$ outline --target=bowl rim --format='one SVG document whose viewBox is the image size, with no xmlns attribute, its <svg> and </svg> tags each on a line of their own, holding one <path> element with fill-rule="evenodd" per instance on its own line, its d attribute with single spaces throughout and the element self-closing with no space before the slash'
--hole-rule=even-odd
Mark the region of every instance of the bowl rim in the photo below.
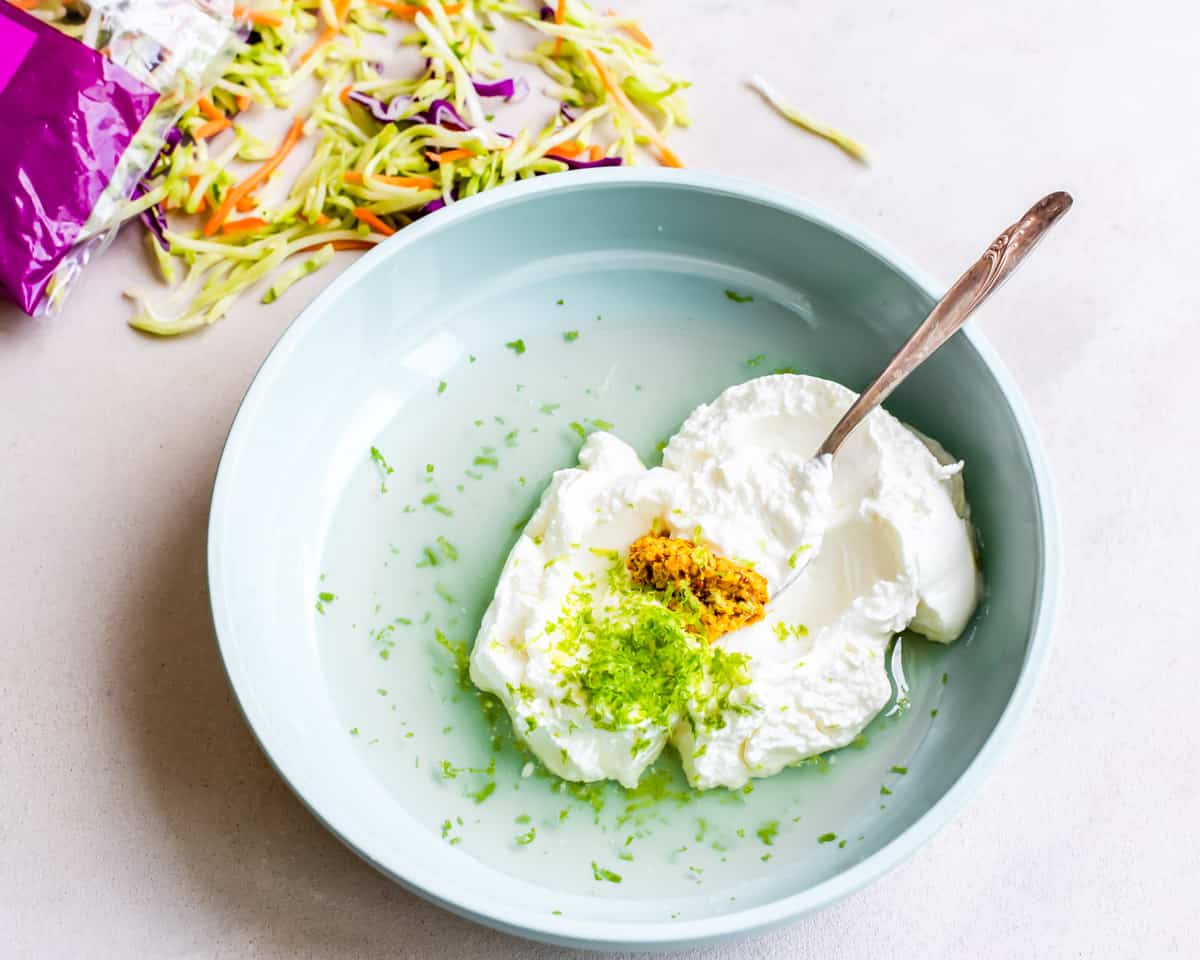
<svg viewBox="0 0 1200 960">
<path fill-rule="evenodd" d="M 255 373 L 235 413 L 215 472 L 207 537 L 207 567 L 210 607 L 221 660 L 237 705 L 270 764 L 315 818 L 347 847 L 394 882 L 452 913 L 504 932 L 559 945 L 605 949 L 659 949 L 708 943 L 755 934 L 820 910 L 875 881 L 908 858 L 961 811 L 991 772 L 1031 705 L 1045 667 L 1055 622 L 1060 573 L 1060 531 L 1052 480 L 1036 427 L 1015 381 L 979 329 L 964 327 L 962 332 L 989 370 L 1009 407 L 1032 468 L 1042 554 L 1031 638 L 1014 689 L 999 719 L 974 758 L 949 789 L 912 824 L 870 856 L 815 886 L 770 902 L 710 918 L 629 923 L 571 919 L 528 908 L 494 910 L 456 900 L 453 879 L 441 871 L 407 870 L 380 862 L 354 838 L 352 825 L 334 823 L 335 813 L 324 813 L 308 801 L 274 753 L 271 737 L 253 699 L 242 694 L 249 680 L 234 652 L 234 625 L 222 589 L 224 564 L 221 531 L 233 495 L 231 473 L 254 416 L 255 401 L 292 350 L 344 292 L 383 261 L 400 257 L 411 244 L 495 207 L 509 206 L 549 192 L 638 187 L 666 187 L 736 198 L 767 206 L 830 230 L 891 267 L 935 301 L 942 286 L 883 241 L 851 221 L 803 198 L 744 179 L 706 173 L 650 168 L 608 168 L 531 179 L 480 194 L 447 207 L 405 229 L 353 263 L 291 320 Z"/>
</svg>

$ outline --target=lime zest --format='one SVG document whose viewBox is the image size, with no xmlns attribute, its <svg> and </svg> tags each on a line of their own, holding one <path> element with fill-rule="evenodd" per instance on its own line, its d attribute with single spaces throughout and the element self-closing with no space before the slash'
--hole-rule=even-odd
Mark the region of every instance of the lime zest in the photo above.
<svg viewBox="0 0 1200 960">
<path fill-rule="evenodd" d="M 394 471 L 380 450 L 374 446 L 370 446 L 370 458 L 376 463 L 380 470 L 381 476 L 380 490 L 381 494 L 387 493 L 388 489 L 386 485 L 386 477 L 392 475 Z"/>
<path fill-rule="evenodd" d="M 528 831 L 519 835 L 515 839 L 515 844 L 522 846 L 526 846 L 534 842 L 536 838 L 536 829 L 532 825 Z"/>
<path fill-rule="evenodd" d="M 598 882 L 603 881 L 614 883 L 622 883 L 622 877 L 613 871 L 599 866 L 594 860 L 591 864 L 594 879 Z"/>
<path fill-rule="evenodd" d="M 779 830 L 779 820 L 773 820 L 764 824 L 755 832 L 764 845 L 773 846 Z"/>
</svg>

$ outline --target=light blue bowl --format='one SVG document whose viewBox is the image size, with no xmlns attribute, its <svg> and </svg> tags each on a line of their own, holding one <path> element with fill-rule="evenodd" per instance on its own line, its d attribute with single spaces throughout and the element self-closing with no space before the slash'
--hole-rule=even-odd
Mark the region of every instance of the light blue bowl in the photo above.
<svg viewBox="0 0 1200 960">
<path fill-rule="evenodd" d="M 262 367 L 233 425 L 217 478 L 210 523 L 209 572 L 215 627 L 233 688 L 267 755 L 314 814 L 359 855 L 405 886 L 466 917 L 535 939 L 598 948 L 664 948 L 755 932 L 817 910 L 886 873 L 948 821 L 978 787 L 1028 705 L 1049 644 L 1057 577 L 1057 536 L 1049 482 L 1028 413 L 1011 381 L 977 332 L 959 334 L 897 392 L 889 409 L 967 460 L 966 484 L 980 536 L 988 594 L 967 636 L 948 649 L 907 638 L 891 664 L 905 704 L 871 726 L 864 747 L 759 783 L 752 794 L 712 792 L 689 802 L 674 796 L 669 765 L 658 781 L 662 799 L 631 798 L 612 788 L 573 798 L 549 777 L 522 777 L 525 759 L 507 748 L 493 755 L 477 700 L 456 684 L 453 657 L 436 641 L 469 642 L 510 544 L 552 469 L 571 464 L 579 442 L 571 422 L 609 421 L 649 459 L 690 409 L 729 384 L 784 366 L 862 386 L 918 323 L 934 301 L 935 287 L 855 229 L 794 199 L 751 185 L 690 173 L 624 170 L 545 177 L 454 205 L 403 232 L 338 277 L 292 325 Z"/>
</svg>

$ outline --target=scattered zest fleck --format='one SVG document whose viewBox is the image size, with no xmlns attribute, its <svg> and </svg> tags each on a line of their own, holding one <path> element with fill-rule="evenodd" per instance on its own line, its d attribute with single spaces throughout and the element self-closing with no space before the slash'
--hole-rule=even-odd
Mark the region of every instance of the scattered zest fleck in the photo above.
<svg viewBox="0 0 1200 960">
<path fill-rule="evenodd" d="M 759 366 L 766 358 L 766 354 L 758 353 L 748 358 L 745 362 L 745 366 L 752 368 Z"/>
<path fill-rule="evenodd" d="M 580 337 L 579 331 L 575 330 L 570 331 L 563 332 L 563 337 L 564 341 L 570 343 L 575 341 Z"/>
<path fill-rule="evenodd" d="M 834 833 L 825 833 L 818 837 L 818 842 L 822 844 L 831 842 L 837 839 L 837 835 Z"/>
<path fill-rule="evenodd" d="M 899 766 L 895 766 L 895 765 L 890 768 L 892 772 L 901 775 L 906 775 L 908 771 L 907 767 Z"/>
<path fill-rule="evenodd" d="M 377 464 L 381 472 L 381 476 L 380 493 L 387 493 L 385 478 L 394 472 L 393 468 L 389 465 L 381 451 L 373 445 L 370 449 L 371 459 Z"/>
<path fill-rule="evenodd" d="M 743 303 L 752 302 L 754 298 L 750 295 L 741 295 L 734 291 L 726 288 L 725 295 L 729 300 L 739 304 Z"/>
<path fill-rule="evenodd" d="M 317 612 L 323 615 L 325 612 L 325 606 L 333 602 L 336 598 L 335 594 L 328 592 L 319 592 L 315 607 Z"/>
<path fill-rule="evenodd" d="M 518 339 L 512 341 L 506 342 L 505 346 L 513 351 L 517 356 L 524 354 L 526 351 L 526 346 L 523 339 L 518 338 Z"/>
<path fill-rule="evenodd" d="M 526 846 L 532 843 L 536 838 L 536 829 L 530 826 L 530 829 L 526 832 L 517 836 L 515 840 L 518 845 Z"/>
<path fill-rule="evenodd" d="M 622 877 L 618 874 L 610 870 L 601 867 L 593 860 L 590 867 L 592 867 L 594 880 L 598 881 L 605 881 L 613 883 L 622 883 Z"/>
<path fill-rule="evenodd" d="M 764 845 L 772 846 L 778 833 L 779 826 L 779 822 L 775 820 L 766 823 L 756 831 L 756 835 L 760 838 Z"/>
<path fill-rule="evenodd" d="M 795 569 L 797 565 L 799 556 L 804 552 L 811 549 L 811 545 L 806 544 L 799 547 L 788 557 L 788 565 L 790 569 Z"/>
<path fill-rule="evenodd" d="M 491 794 L 495 792 L 497 784 L 495 780 L 490 780 L 485 783 L 483 787 L 476 791 L 468 793 L 467 796 L 477 804 L 482 804 Z"/>
</svg>

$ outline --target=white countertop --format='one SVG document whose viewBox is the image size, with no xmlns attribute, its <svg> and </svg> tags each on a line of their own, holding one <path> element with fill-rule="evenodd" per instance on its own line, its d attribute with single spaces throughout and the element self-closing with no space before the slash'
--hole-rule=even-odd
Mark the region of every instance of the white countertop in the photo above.
<svg viewBox="0 0 1200 960">
<path fill-rule="evenodd" d="M 907 865 L 826 912 L 754 940 L 694 952 L 695 957 L 1194 957 L 1200 943 L 1200 784 L 1195 679 L 1200 670 L 1200 492 L 1195 368 L 1200 351 L 1197 238 L 1200 89 L 1196 71 L 1200 13 L 1189 4 L 1024 0 L 992 5 L 955 0 L 851 5 L 780 0 L 644 0 L 627 3 L 672 63 L 694 80 L 695 129 L 677 142 L 688 166 L 753 178 L 798 193 L 861 223 L 946 281 L 1037 196 L 1060 187 L 1075 194 L 1076 208 L 979 319 L 1030 400 L 1057 480 L 1065 541 L 1065 589 L 1052 661 L 1027 724 L 977 799 Z M 16 957 L 549 957 L 562 955 L 461 921 L 390 884 L 329 836 L 267 765 L 231 698 L 215 649 L 206 598 L 204 547 L 208 500 L 216 461 L 242 392 L 279 332 L 330 275 L 297 287 L 271 308 L 246 302 L 218 326 L 182 342 L 158 342 L 130 332 L 119 291 L 140 267 L 140 240 L 130 230 L 88 275 L 61 318 L 33 322 L 0 307 L 0 852 L 0 952 Z M 867 170 L 768 114 L 740 82 L 750 71 L 764 72 L 806 110 L 844 128 L 869 146 L 875 163 Z"/>
</svg>

